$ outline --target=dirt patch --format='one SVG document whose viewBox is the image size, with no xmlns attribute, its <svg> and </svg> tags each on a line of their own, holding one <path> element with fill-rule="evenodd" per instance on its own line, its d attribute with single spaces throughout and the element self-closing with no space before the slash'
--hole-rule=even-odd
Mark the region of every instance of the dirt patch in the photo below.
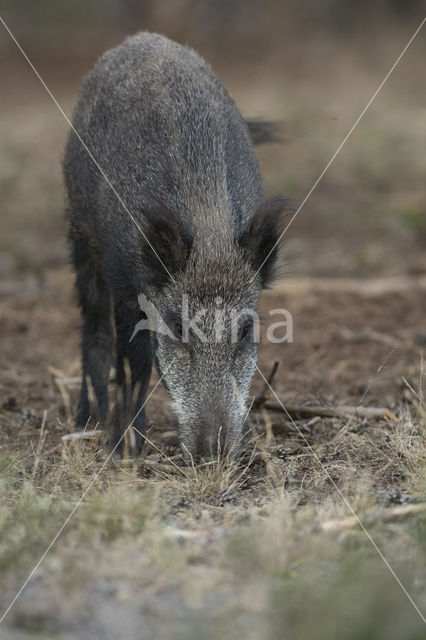
<svg viewBox="0 0 426 640">
<path fill-rule="evenodd" d="M 414 402 L 408 386 L 417 388 L 422 349 L 425 341 L 425 311 L 424 278 L 413 277 L 400 280 L 380 280 L 381 289 L 374 287 L 374 281 L 293 280 L 265 294 L 262 299 L 263 335 L 275 318 L 268 312 L 283 307 L 291 312 L 293 320 L 293 343 L 271 344 L 262 337 L 258 367 L 267 376 L 274 361 L 280 362 L 273 384 L 278 399 L 286 405 L 317 405 L 327 408 L 341 405 L 384 407 L 400 419 Z M 80 377 L 79 331 L 79 315 L 73 298 L 71 274 L 65 269 L 48 270 L 35 291 L 24 281 L 16 283 L 16 291 L 2 297 L 0 311 L 2 339 L 0 386 L 1 450 L 21 454 L 33 452 L 40 436 L 40 428 L 44 419 L 44 450 L 60 451 L 62 435 L 72 432 Z M 375 420 L 356 415 L 347 418 L 294 416 L 292 422 L 284 412 L 266 411 L 274 437 L 274 445 L 280 451 L 282 471 L 286 486 L 299 486 L 303 476 L 305 490 L 309 485 L 309 466 L 313 463 L 307 445 L 317 446 L 321 458 L 334 461 L 335 477 L 339 483 L 339 468 L 346 465 L 358 468 L 359 477 L 372 470 L 371 465 L 382 466 L 383 472 L 374 478 L 379 490 L 404 481 L 397 464 L 388 464 L 387 456 L 378 446 L 395 428 L 395 424 L 388 419 Z M 166 455 L 177 455 L 175 423 L 166 391 L 160 386 L 150 400 L 147 409 L 150 422 L 149 436 Z M 254 434 L 265 432 L 265 411 L 251 411 L 249 419 Z M 260 393 L 264 381 L 257 375 L 254 382 L 251 397 Z M 151 382 L 152 389 L 158 379 L 155 373 Z M 306 464 L 299 456 L 306 455 Z"/>
</svg>

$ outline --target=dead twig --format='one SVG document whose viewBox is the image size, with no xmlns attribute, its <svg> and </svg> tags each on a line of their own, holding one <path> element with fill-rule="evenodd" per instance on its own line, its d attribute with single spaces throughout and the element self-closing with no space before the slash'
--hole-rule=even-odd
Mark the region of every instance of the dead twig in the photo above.
<svg viewBox="0 0 426 640">
<path fill-rule="evenodd" d="M 367 525 L 390 522 L 401 519 L 405 517 L 412 516 L 426 511 L 426 504 L 413 504 L 377 509 L 369 513 L 361 520 L 362 524 Z M 344 518 L 329 520 L 319 524 L 320 531 L 329 532 L 339 532 L 349 530 L 356 528 L 359 524 L 358 520 L 353 516 L 349 516 Z"/>
<path fill-rule="evenodd" d="M 66 441 L 72 441 L 84 439 L 90 439 L 97 438 L 103 435 L 104 431 L 100 429 L 95 429 L 93 430 L 88 430 L 79 432 L 75 432 L 67 434 L 61 436 L 61 440 Z"/>
<path fill-rule="evenodd" d="M 387 408 L 354 406 L 336 406 L 332 407 L 301 405 L 292 405 L 286 404 L 284 410 L 280 403 L 270 402 L 266 402 L 264 406 L 269 410 L 287 413 L 293 417 L 307 417 L 311 416 L 334 417 L 358 416 L 363 418 L 378 419 L 386 418 L 393 421 L 398 421 L 397 416 Z"/>
<path fill-rule="evenodd" d="M 253 400 L 252 407 L 254 409 L 258 409 L 271 397 L 271 393 L 270 388 L 279 366 L 280 362 L 276 360 L 274 363 L 266 382 L 265 382 L 262 390 L 258 397 Z"/>
</svg>

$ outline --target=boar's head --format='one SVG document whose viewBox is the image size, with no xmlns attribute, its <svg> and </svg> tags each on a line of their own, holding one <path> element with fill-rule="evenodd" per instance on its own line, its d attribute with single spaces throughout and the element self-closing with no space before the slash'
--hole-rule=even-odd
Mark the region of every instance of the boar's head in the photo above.
<svg viewBox="0 0 426 640">
<path fill-rule="evenodd" d="M 260 292 L 272 279 L 278 251 L 277 246 L 282 227 L 284 199 L 277 197 L 265 201 L 250 219 L 239 231 L 204 227 L 202 232 L 196 231 L 171 212 L 158 216 L 150 222 L 147 237 L 157 256 L 147 248 L 145 255 L 149 255 L 147 269 L 150 275 L 146 288 L 148 298 L 162 320 L 162 328 L 153 332 L 155 357 L 158 370 L 171 397 L 178 420 L 178 432 L 184 455 L 206 458 L 220 454 L 233 454 L 238 450 L 244 438 L 247 396 L 256 367 L 258 352 L 258 319 L 256 308 Z"/>
</svg>

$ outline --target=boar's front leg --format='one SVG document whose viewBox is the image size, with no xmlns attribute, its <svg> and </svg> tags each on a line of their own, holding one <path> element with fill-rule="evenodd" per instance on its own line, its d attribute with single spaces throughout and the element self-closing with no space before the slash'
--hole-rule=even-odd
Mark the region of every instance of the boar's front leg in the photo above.
<svg viewBox="0 0 426 640">
<path fill-rule="evenodd" d="M 76 273 L 76 285 L 82 316 L 82 363 L 83 375 L 76 424 L 77 428 L 85 427 L 90 417 L 99 418 L 102 422 L 106 421 L 108 410 L 108 384 L 112 360 L 113 340 L 113 333 L 111 299 L 110 291 L 98 269 L 95 256 L 81 236 L 75 238 L 71 236 L 72 246 L 72 257 Z"/>
<path fill-rule="evenodd" d="M 123 438 L 118 447 L 122 452 L 126 445 L 129 455 L 134 456 L 139 454 L 142 447 L 145 428 L 145 413 L 144 404 L 152 367 L 153 354 L 150 334 L 148 330 L 137 331 L 133 337 L 136 325 L 141 319 L 141 313 L 139 309 L 134 309 L 125 301 L 119 299 L 114 302 L 116 333 L 117 365 L 117 403 L 112 435 L 112 446 L 116 446 L 122 435 L 129 426 L 133 425 L 134 429 L 128 431 L 129 437 Z"/>
</svg>

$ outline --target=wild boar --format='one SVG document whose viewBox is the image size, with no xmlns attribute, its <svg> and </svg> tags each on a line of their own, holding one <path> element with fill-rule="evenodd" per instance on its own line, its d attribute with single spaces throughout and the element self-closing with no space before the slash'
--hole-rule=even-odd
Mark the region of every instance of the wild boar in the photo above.
<svg viewBox="0 0 426 640">
<path fill-rule="evenodd" d="M 274 136 L 258 123 L 246 123 L 225 88 L 219 82 L 206 62 L 191 50 L 160 35 L 141 32 L 104 54 L 85 78 L 78 97 L 63 163 L 66 190 L 70 248 L 82 318 L 82 359 L 83 377 L 76 421 L 79 428 L 95 415 L 103 422 L 108 422 L 108 385 L 114 350 L 116 354 L 117 410 L 111 421 L 111 445 L 117 446 L 130 422 L 134 431 L 134 449 L 139 452 L 145 427 L 145 400 L 154 360 L 177 413 L 179 438 L 187 455 L 206 457 L 221 451 L 236 451 L 242 441 L 248 391 L 256 368 L 258 348 L 253 332 L 253 317 L 260 292 L 272 280 L 285 200 L 280 197 L 263 200 L 261 177 L 250 133 L 256 143 Z M 170 330 L 164 333 L 134 329 L 147 316 L 138 304 L 141 296 L 153 305 Z M 198 328 L 182 326 L 183 299 L 190 317 L 199 317 Z M 217 330 L 218 308 L 224 320 L 220 337 Z"/>
</svg>

